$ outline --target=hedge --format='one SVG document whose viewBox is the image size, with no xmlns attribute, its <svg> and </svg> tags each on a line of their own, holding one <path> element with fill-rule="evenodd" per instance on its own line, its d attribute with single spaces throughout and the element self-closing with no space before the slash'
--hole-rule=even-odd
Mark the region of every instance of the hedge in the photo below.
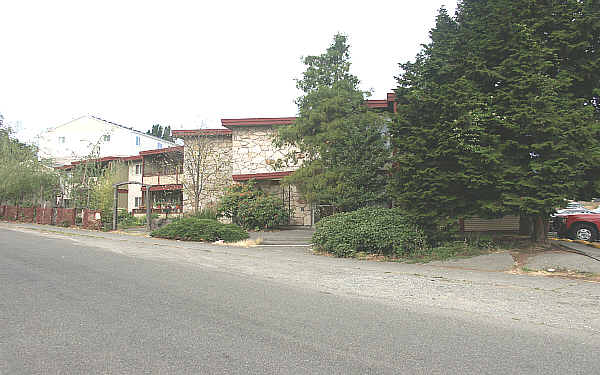
<svg viewBox="0 0 600 375">
<path fill-rule="evenodd" d="M 316 230 L 312 238 L 313 244 L 317 249 L 328 252 L 340 257 L 352 257 L 358 252 L 399 257 L 406 256 L 422 251 L 427 248 L 427 239 L 423 231 L 398 209 L 393 209 L 369 207 L 350 212 L 334 214 L 319 221 L 316 225 Z"/>
<path fill-rule="evenodd" d="M 205 241 L 212 242 L 220 240 L 227 242 L 234 242 L 246 239 L 249 237 L 247 232 L 235 224 L 224 224 L 215 220 L 205 219 L 199 219 L 191 217 L 180 219 L 159 229 L 152 231 L 150 236 L 155 237 L 171 239 L 177 239 L 187 241 Z"/>
</svg>

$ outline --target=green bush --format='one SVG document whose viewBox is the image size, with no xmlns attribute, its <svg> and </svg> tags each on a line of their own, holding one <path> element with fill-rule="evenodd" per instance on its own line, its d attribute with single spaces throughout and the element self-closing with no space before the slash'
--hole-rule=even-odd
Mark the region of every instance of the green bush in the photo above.
<svg viewBox="0 0 600 375">
<path fill-rule="evenodd" d="M 122 228 L 128 228 L 135 227 L 140 225 L 138 220 L 137 219 L 133 214 L 129 213 L 125 210 L 120 210 L 119 209 L 117 218 L 118 222 L 118 225 Z M 111 219 L 112 221 L 112 216 Z"/>
<path fill-rule="evenodd" d="M 234 242 L 249 238 L 249 236 L 247 232 L 235 224 L 224 224 L 215 220 L 205 219 L 200 219 L 190 217 L 180 219 L 150 233 L 152 237 L 156 237 L 189 241 L 204 241 L 213 242 L 218 240 L 222 240 L 226 242 Z"/>
<path fill-rule="evenodd" d="M 373 208 L 369 207 L 350 212 L 340 213 L 324 218 L 316 224 L 316 231 L 313 236 L 312 240 L 317 249 L 328 252 L 340 257 L 352 257 L 358 252 L 399 257 L 407 256 L 422 251 L 427 248 L 427 239 L 423 231 L 409 218 L 404 215 L 397 209 Z"/>
<path fill-rule="evenodd" d="M 231 218 L 233 222 L 247 229 L 267 229 L 274 228 L 287 223 L 289 218 L 289 213 L 284 207 L 282 200 L 277 197 L 268 195 L 257 188 L 254 181 L 250 180 L 247 184 L 237 184 L 227 188 L 224 195 L 220 200 L 217 206 L 217 214 L 221 217 Z"/>
<path fill-rule="evenodd" d="M 189 216 L 199 219 L 207 219 L 216 220 L 218 216 L 217 217 L 217 213 L 216 209 L 210 208 L 204 208 L 195 213 L 193 213 Z"/>
</svg>

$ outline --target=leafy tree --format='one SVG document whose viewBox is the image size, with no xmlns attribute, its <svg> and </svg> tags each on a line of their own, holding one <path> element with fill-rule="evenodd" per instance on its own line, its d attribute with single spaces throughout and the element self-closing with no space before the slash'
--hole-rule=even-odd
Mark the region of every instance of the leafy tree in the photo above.
<svg viewBox="0 0 600 375">
<path fill-rule="evenodd" d="M 464 0 L 459 4 L 455 18 L 450 17 L 444 9 L 440 10 L 435 28 L 430 31 L 431 42 L 423 47 L 415 61 L 401 64 L 397 92 L 399 116 L 392 129 L 392 137 L 395 150 L 393 181 L 392 185 L 397 203 L 419 217 L 421 223 L 432 229 L 462 216 L 478 215 L 488 217 L 515 214 L 530 218 L 534 225 L 533 240 L 545 241 L 548 216 L 568 198 L 585 199 L 598 192 L 600 111 L 599 103 L 600 61 L 600 3 L 592 0 L 570 0 L 558 2 L 519 0 Z"/>
<path fill-rule="evenodd" d="M 350 64 L 349 46 L 345 35 L 336 34 L 331 45 L 323 55 L 305 57 L 303 61 L 307 68 L 301 79 L 297 80 L 297 88 L 303 91 L 303 95 L 297 99 L 298 117 L 294 124 L 279 131 L 274 145 L 289 151 L 284 159 L 278 161 L 277 166 L 301 165 L 286 181 L 296 186 L 310 202 L 333 204 L 337 209 L 345 211 L 380 202 L 384 197 L 386 176 L 383 169 L 389 158 L 389 150 L 386 138 L 387 120 L 383 114 L 369 109 L 364 105 L 365 97 L 369 94 L 358 89 L 359 79 L 349 72 Z"/>
<path fill-rule="evenodd" d="M 164 139 L 168 141 L 173 141 L 173 138 L 171 134 L 171 127 L 166 125 L 163 129 L 163 126 L 159 124 L 154 124 L 153 126 L 152 124 L 152 129 L 147 131 L 146 134 L 152 135 L 156 137 Z"/>
<path fill-rule="evenodd" d="M 91 194 L 98 183 L 104 172 L 104 164 L 97 161 L 100 157 L 100 149 L 102 138 L 101 136 L 95 143 L 90 145 L 88 154 L 81 159 L 79 163 L 74 166 L 70 171 L 62 175 L 63 189 L 65 196 L 70 198 L 72 203 L 72 207 L 90 207 Z"/>
<path fill-rule="evenodd" d="M 90 194 L 89 207 L 93 209 L 97 209 L 101 211 L 102 220 L 105 226 L 107 226 L 112 223 L 114 204 L 114 184 L 121 182 L 118 173 L 118 169 L 122 166 L 121 162 L 112 162 L 102 169 L 98 178 L 94 179 L 95 183 L 90 188 Z"/>
<path fill-rule="evenodd" d="M 58 189 L 58 175 L 51 166 L 49 160 L 38 160 L 36 147 L 24 143 L 15 138 L 13 132 L 0 113 L 0 202 L 9 202 L 17 204 L 32 203 L 37 200 L 41 203 L 53 198 Z"/>
<path fill-rule="evenodd" d="M 183 167 L 184 171 L 183 188 L 187 204 L 191 205 L 195 214 L 199 213 L 201 208 L 206 209 L 208 205 L 216 203 L 217 198 L 229 183 L 231 178 L 231 149 L 221 143 L 225 141 L 219 136 L 208 133 L 199 134 L 186 140 L 183 158 Z M 205 207 L 201 207 L 204 202 Z"/>
</svg>

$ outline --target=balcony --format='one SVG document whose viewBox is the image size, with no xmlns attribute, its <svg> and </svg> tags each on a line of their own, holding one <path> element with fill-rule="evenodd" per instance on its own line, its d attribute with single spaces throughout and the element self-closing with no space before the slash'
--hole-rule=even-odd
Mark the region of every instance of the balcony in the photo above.
<svg viewBox="0 0 600 375">
<path fill-rule="evenodd" d="M 182 183 L 182 179 L 180 174 L 164 174 L 166 175 L 158 174 L 151 175 L 149 174 L 144 174 L 142 180 L 143 184 L 156 185 L 161 185 L 178 184 Z"/>
</svg>

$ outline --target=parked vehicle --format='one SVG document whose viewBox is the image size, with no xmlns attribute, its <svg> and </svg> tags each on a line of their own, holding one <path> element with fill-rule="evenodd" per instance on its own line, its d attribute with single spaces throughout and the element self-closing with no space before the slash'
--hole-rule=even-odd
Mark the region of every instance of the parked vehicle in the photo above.
<svg viewBox="0 0 600 375">
<path fill-rule="evenodd" d="M 556 213 L 558 215 L 562 215 L 581 214 L 600 213 L 600 211 L 596 212 L 595 210 L 590 210 L 582 207 L 580 208 L 569 208 L 557 210 Z"/>
<path fill-rule="evenodd" d="M 569 202 L 566 207 L 566 209 L 584 208 L 582 204 L 578 202 Z"/>
<path fill-rule="evenodd" d="M 600 230 L 600 214 L 592 213 L 574 213 L 572 214 L 557 214 L 553 216 L 550 225 L 551 230 L 557 232 L 559 237 L 564 237 L 566 236 L 572 239 L 588 241 L 597 241 Z"/>
</svg>

